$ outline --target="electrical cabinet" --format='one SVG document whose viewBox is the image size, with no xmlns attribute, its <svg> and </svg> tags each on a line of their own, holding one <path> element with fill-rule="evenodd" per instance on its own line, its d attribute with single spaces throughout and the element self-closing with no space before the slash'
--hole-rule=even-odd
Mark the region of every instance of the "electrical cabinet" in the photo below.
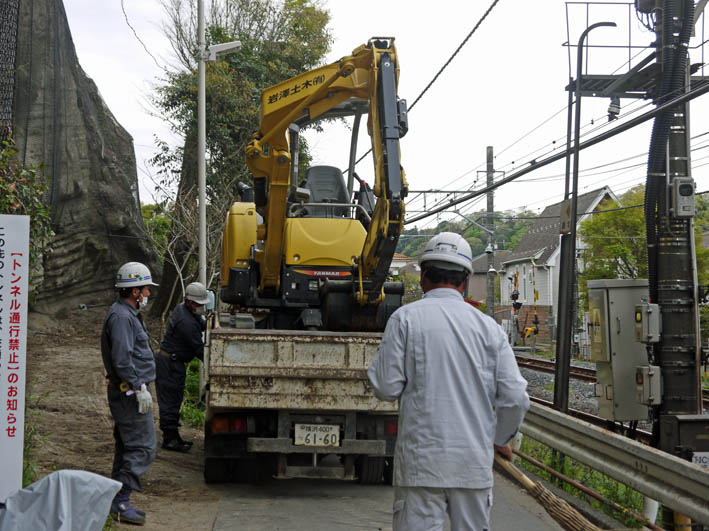
<svg viewBox="0 0 709 531">
<path fill-rule="evenodd" d="M 644 278 L 630 280 L 593 280 L 588 282 L 589 294 L 589 334 L 591 346 L 591 359 L 596 363 L 597 377 L 595 392 L 598 403 L 598 413 L 600 417 L 614 421 L 646 420 L 649 415 L 649 407 L 640 401 L 636 386 L 636 371 L 639 366 L 648 366 L 648 359 L 645 345 L 636 341 L 636 328 L 635 315 L 636 305 L 647 302 L 648 296 L 648 281 Z"/>
</svg>

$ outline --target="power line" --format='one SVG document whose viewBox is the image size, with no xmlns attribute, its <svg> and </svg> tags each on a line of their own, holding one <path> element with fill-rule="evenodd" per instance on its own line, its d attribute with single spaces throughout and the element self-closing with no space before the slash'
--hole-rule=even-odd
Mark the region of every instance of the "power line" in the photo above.
<svg viewBox="0 0 709 531">
<path fill-rule="evenodd" d="M 474 27 L 440 69 L 408 108 L 408 112 L 410 112 L 423 96 L 436 81 L 441 74 L 448 66 L 479 27 L 499 1 L 500 0 L 493 0 L 493 1 L 486 11 L 478 21 Z M 370 149 L 359 158 L 358 158 L 354 164 L 355 166 L 369 154 L 372 150 L 371 147 Z"/>
<path fill-rule="evenodd" d="M 659 114 L 709 92 L 709 84 L 691 90 L 672 100 L 656 107 L 656 108 L 610 130 L 583 142 L 578 146 L 582 150 L 613 137 L 653 118 Z M 473 198 L 495 189 L 535 170 L 562 159 L 567 155 L 566 149 L 563 152 L 534 163 L 525 168 L 519 170 L 488 187 L 483 188 L 457 200 L 452 201 L 444 207 L 438 207 L 427 214 L 423 214 L 406 221 L 405 224 L 410 224 L 435 214 L 448 208 L 467 201 Z"/>
</svg>

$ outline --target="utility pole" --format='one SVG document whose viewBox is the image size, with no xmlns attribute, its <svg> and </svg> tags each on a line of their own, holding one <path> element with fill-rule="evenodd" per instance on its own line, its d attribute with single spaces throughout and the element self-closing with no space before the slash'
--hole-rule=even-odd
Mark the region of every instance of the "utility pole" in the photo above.
<svg viewBox="0 0 709 531">
<path fill-rule="evenodd" d="M 197 151 L 198 165 L 198 192 L 199 214 L 198 281 L 208 287 L 207 283 L 206 246 L 206 159 L 205 155 L 206 149 L 206 98 L 205 75 L 205 52 L 206 52 L 204 11 L 203 0 L 198 0 L 198 111 L 197 115 L 198 129 Z"/>
<path fill-rule="evenodd" d="M 662 326 L 661 340 L 650 348 L 651 362 L 661 368 L 663 386 L 662 399 L 655 416 L 653 430 L 655 445 L 665 451 L 686 459 L 692 459 L 694 453 L 709 451 L 709 443 L 704 443 L 705 448 L 696 447 L 700 437 L 691 442 L 683 441 L 682 432 L 705 432 L 709 427 L 709 415 L 702 416 L 701 351 L 698 304 L 699 299 L 694 234 L 694 183 L 691 173 L 689 118 L 689 103 L 685 103 L 658 116 L 655 121 L 648 164 L 648 180 L 645 209 L 648 243 L 649 285 L 651 302 L 659 304 Z M 664 1 L 657 15 L 657 56 L 661 73 L 658 80 L 657 103 L 689 90 L 688 42 L 694 26 L 694 0 L 679 3 Z M 689 524 L 689 519 L 664 507 L 663 512 L 663 528 Z"/>
<path fill-rule="evenodd" d="M 494 290 L 495 271 L 494 264 L 494 232 L 495 228 L 494 219 L 494 192 L 491 190 L 487 192 L 487 223 L 488 232 L 488 245 L 486 249 L 488 266 L 487 277 L 486 300 L 486 305 L 488 309 L 488 315 L 494 318 L 494 307 L 495 303 Z M 486 150 L 487 160 L 487 185 L 489 189 L 492 185 L 494 180 L 494 171 L 493 146 L 488 146 Z"/>
</svg>

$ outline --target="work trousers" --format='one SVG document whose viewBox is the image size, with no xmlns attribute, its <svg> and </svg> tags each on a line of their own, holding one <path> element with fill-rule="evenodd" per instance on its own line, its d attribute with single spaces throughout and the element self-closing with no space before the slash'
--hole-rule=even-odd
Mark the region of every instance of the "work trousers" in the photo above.
<svg viewBox="0 0 709 531">
<path fill-rule="evenodd" d="M 156 387 L 159 410 L 159 427 L 164 432 L 177 431 L 180 425 L 180 410 L 184 397 L 186 374 L 186 363 L 173 359 L 161 352 L 156 354 Z"/>
<path fill-rule="evenodd" d="M 410 487 L 400 487 L 396 486 L 395 493 L 393 523 L 393 531 L 428 531 L 443 530 L 447 513 L 451 522 L 451 531 L 489 531 L 489 518 L 492 505 L 492 488 L 483 489 Z"/>
<path fill-rule="evenodd" d="M 156 453 L 156 441 L 153 415 L 151 411 L 142 415 L 138 411 L 137 399 L 135 395 L 128 396 L 114 385 L 109 385 L 107 393 L 109 406 L 114 422 L 114 432 L 115 446 L 114 459 L 111 477 L 132 490 L 141 491 L 140 477 L 153 463 Z"/>
</svg>

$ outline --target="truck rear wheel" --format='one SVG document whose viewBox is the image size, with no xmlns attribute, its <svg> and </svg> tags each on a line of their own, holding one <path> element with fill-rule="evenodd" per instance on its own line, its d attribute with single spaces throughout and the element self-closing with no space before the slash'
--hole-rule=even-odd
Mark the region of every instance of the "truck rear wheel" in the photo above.
<svg viewBox="0 0 709 531">
<path fill-rule="evenodd" d="M 362 455 L 364 456 L 359 456 L 356 462 L 356 473 L 361 484 L 379 484 L 383 482 L 384 478 L 384 457 Z"/>
</svg>

